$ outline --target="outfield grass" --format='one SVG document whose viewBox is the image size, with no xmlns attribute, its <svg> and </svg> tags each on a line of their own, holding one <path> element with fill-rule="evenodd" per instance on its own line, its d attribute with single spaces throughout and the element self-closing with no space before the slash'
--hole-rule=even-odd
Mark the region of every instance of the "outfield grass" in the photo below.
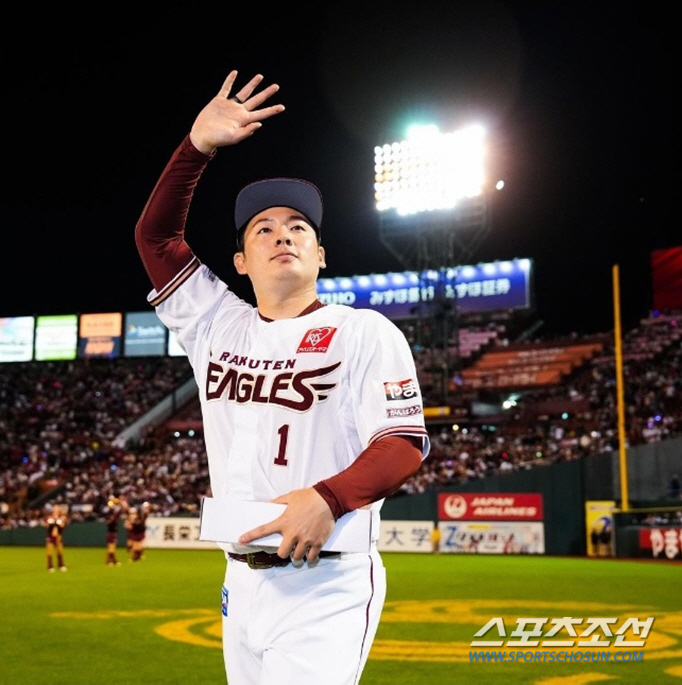
<svg viewBox="0 0 682 685">
<path fill-rule="evenodd" d="M 682 683 L 682 565 L 651 562 L 523 556 L 414 555 L 384 554 L 389 583 L 387 605 L 361 685 L 467 685 L 478 682 L 507 684 L 568 685 L 599 682 L 657 685 Z M 46 573 L 42 547 L 0 547 L 0 604 L 2 608 L 0 685 L 184 684 L 225 683 L 220 645 L 220 591 L 225 564 L 221 552 L 148 550 L 144 561 L 134 564 L 123 560 L 121 567 L 106 567 L 103 548 L 69 548 L 66 552 L 67 572 Z M 644 647 L 625 647 L 620 652 L 643 654 L 643 660 L 629 663 L 538 663 L 470 663 L 473 635 L 493 617 L 501 618 L 509 639 L 519 617 L 568 617 L 583 619 L 578 631 L 586 629 L 588 617 L 618 617 L 614 631 L 629 617 L 656 617 Z M 550 648 L 498 648 L 476 649 L 491 652 L 551 654 Z M 611 646 L 586 649 L 554 648 L 554 652 L 584 653 L 616 653 Z M 486 639 L 497 638 L 495 630 L 487 632 Z"/>
</svg>

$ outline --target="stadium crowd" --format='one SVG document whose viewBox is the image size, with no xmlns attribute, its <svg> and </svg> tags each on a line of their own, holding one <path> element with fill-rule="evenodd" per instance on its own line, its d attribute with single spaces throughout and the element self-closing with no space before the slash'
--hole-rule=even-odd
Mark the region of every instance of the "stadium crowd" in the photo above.
<svg viewBox="0 0 682 685">
<path fill-rule="evenodd" d="M 598 354 L 560 383 L 526 390 L 505 418 L 494 417 L 476 422 L 462 422 L 454 427 L 452 423 L 431 431 L 432 446 L 430 456 L 418 474 L 402 488 L 407 493 L 421 492 L 458 481 L 480 478 L 490 474 L 526 469 L 561 461 L 573 460 L 618 449 L 615 345 L 612 341 Z M 648 317 L 625 335 L 622 342 L 626 436 L 628 446 L 650 443 L 682 435 L 682 317 L 669 314 Z"/>
<path fill-rule="evenodd" d="M 202 497 L 211 493 L 200 419 L 196 403 L 183 413 L 185 430 L 172 430 L 172 423 L 148 429 L 140 439 L 120 443 L 115 438 L 192 376 L 185 357 L 160 357 L 12 363 L 3 365 L 0 374 L 0 529 L 41 525 L 46 507 L 58 505 L 68 508 L 70 521 L 105 520 L 109 498 L 124 496 L 130 504 L 149 502 L 153 516 L 197 515 Z M 429 421 L 432 451 L 419 473 L 402 487 L 396 496 L 422 492 L 454 483 L 522 469 L 534 468 L 558 461 L 579 459 L 617 449 L 617 394 L 614 342 L 607 342 L 601 351 L 554 385 L 469 391 L 454 373 L 449 387 L 456 405 L 483 398 L 501 407 L 497 415 Z M 675 313 L 648 316 L 622 338 L 623 370 L 628 445 L 644 444 L 682 435 L 682 318 Z M 467 352 L 466 361 L 473 360 L 495 346 L 510 345 L 499 326 L 493 335 L 479 336 L 480 345 Z M 414 346 L 420 375 L 427 375 L 423 346 Z M 502 410 L 503 399 L 515 396 L 514 406 Z M 427 407 L 438 404 L 433 398 L 425 397 Z"/>
<path fill-rule="evenodd" d="M 137 500 L 154 488 L 154 493 L 162 491 L 160 483 L 151 484 L 150 472 L 154 469 L 153 458 L 136 464 L 133 455 L 115 446 L 115 438 L 176 388 L 191 377 L 190 365 L 184 357 L 160 357 L 139 359 L 92 359 L 65 361 L 4 363 L 0 375 L 0 526 L 38 525 L 44 504 L 53 503 L 68 505 L 71 521 L 88 515 L 99 516 L 108 499 L 117 489 Z M 174 467 L 167 463 L 163 467 L 169 471 Z"/>
</svg>

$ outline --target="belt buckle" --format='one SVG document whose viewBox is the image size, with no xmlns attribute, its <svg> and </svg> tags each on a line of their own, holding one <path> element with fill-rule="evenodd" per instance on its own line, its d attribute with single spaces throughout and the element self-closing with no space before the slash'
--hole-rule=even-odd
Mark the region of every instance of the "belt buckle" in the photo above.
<svg viewBox="0 0 682 685">
<path fill-rule="evenodd" d="M 246 553 L 246 562 L 250 569 L 265 569 L 272 568 L 274 564 L 267 562 L 259 562 L 257 559 L 257 553 Z"/>
</svg>

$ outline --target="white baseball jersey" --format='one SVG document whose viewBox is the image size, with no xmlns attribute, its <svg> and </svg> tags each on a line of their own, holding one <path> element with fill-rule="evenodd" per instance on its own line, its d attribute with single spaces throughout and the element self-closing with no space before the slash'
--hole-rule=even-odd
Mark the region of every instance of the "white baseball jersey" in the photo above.
<svg viewBox="0 0 682 685">
<path fill-rule="evenodd" d="M 358 310 L 342 305 L 327 305 L 298 318 L 270 321 L 261 318 L 256 308 L 238 297 L 204 265 L 192 264 L 160 292 L 152 291 L 148 297 L 162 322 L 175 333 L 193 368 L 201 402 L 213 497 L 231 496 L 247 500 L 269 501 L 292 490 L 308 487 L 347 468 L 370 443 L 389 434 L 421 437 L 423 458 L 428 454 L 429 443 L 424 421 L 423 406 L 412 353 L 403 334 L 388 318 L 372 310 Z M 383 500 L 370 505 L 374 513 L 373 530 L 380 532 L 378 517 Z"/>
</svg>

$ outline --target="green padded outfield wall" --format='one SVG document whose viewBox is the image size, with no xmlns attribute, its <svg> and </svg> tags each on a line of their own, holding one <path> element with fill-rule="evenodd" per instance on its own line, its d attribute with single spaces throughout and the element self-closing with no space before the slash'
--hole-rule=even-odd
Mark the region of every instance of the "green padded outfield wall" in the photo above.
<svg viewBox="0 0 682 685">
<path fill-rule="evenodd" d="M 545 550 L 548 555 L 585 555 L 586 545 L 584 517 L 583 468 L 587 460 L 577 460 L 544 466 L 536 466 L 528 470 L 487 477 L 443 488 L 432 492 L 414 495 L 393 497 L 385 501 L 381 516 L 385 520 L 437 519 L 437 492 L 526 493 L 540 493 L 543 498 L 545 533 Z"/>
</svg>

